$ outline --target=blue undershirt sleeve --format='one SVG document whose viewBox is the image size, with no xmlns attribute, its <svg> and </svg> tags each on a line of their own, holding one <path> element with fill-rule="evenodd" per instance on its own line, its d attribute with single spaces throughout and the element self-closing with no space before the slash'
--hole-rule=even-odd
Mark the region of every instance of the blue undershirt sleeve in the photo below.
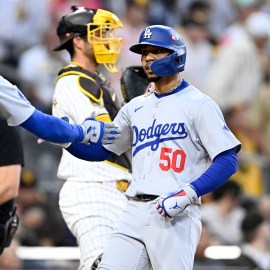
<svg viewBox="0 0 270 270">
<path fill-rule="evenodd" d="M 36 109 L 32 115 L 24 122 L 19 126 L 21 126 L 30 132 L 43 139 L 55 143 L 66 143 L 81 142 L 84 137 L 83 128 L 79 125 L 73 125 L 59 118 L 55 117 L 51 115 L 45 114 L 40 111 Z"/>
<path fill-rule="evenodd" d="M 67 148 L 66 149 L 69 153 L 78 158 L 81 159 L 88 161 L 103 161 L 107 159 L 112 153 L 103 147 L 101 143 L 95 143 L 87 144 L 79 143 L 76 143 L 72 144 Z"/>
<path fill-rule="evenodd" d="M 217 156 L 215 158 L 209 168 L 197 179 L 190 183 L 190 184 L 194 189 L 198 196 L 199 197 L 210 192 L 214 190 L 226 182 L 237 170 L 238 165 L 237 160 L 237 155 L 234 149 L 230 149 L 221 153 Z"/>
</svg>

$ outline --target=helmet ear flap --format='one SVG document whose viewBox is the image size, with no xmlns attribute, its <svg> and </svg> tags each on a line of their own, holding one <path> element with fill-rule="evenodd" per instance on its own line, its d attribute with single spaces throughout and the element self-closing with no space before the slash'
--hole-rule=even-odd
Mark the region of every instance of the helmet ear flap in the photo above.
<svg viewBox="0 0 270 270">
<path fill-rule="evenodd" d="M 183 71 L 184 70 L 185 62 L 185 55 L 178 55 L 177 51 L 172 53 L 167 56 L 162 58 L 154 61 L 152 62 L 151 67 L 152 71 L 157 75 L 161 77 L 173 75 Z"/>
</svg>

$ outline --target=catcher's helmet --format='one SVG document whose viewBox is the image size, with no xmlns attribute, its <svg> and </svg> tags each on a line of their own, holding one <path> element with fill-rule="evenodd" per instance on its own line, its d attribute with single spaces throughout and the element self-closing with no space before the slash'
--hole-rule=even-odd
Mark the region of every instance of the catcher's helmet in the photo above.
<svg viewBox="0 0 270 270">
<path fill-rule="evenodd" d="M 104 65 L 111 72 L 116 72 L 115 63 L 122 47 L 123 38 L 116 38 L 114 34 L 114 29 L 122 27 L 122 24 L 119 18 L 114 14 L 108 11 L 100 9 L 88 9 L 90 8 L 71 6 L 72 12 L 62 17 L 57 28 L 57 34 L 60 40 L 60 44 L 53 51 L 58 51 L 66 48 L 68 44 L 74 37 L 78 36 L 87 35 L 88 42 L 92 44 L 95 56 L 97 62 Z"/>
<path fill-rule="evenodd" d="M 184 41 L 182 37 L 173 29 L 169 27 L 161 25 L 154 25 L 146 28 L 141 34 L 139 39 L 139 43 L 130 47 L 130 50 L 135 53 L 142 54 L 142 49 L 147 45 L 151 45 L 160 47 L 168 49 L 172 51 L 169 55 L 163 58 L 156 60 L 151 64 L 151 68 L 154 73 L 161 77 L 172 75 L 180 72 L 184 70 L 185 63 L 186 59 L 186 46 Z"/>
</svg>

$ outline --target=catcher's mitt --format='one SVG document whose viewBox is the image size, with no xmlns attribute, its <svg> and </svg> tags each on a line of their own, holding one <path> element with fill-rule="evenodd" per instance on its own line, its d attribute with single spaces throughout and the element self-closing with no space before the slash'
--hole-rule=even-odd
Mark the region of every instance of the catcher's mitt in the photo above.
<svg viewBox="0 0 270 270">
<path fill-rule="evenodd" d="M 133 98 L 140 95 L 144 94 L 149 84 L 150 83 L 145 74 L 142 66 L 132 66 L 125 68 L 124 71 L 123 70 L 120 81 L 121 85 L 122 94 L 125 101 L 126 102 L 128 102 Z"/>
</svg>

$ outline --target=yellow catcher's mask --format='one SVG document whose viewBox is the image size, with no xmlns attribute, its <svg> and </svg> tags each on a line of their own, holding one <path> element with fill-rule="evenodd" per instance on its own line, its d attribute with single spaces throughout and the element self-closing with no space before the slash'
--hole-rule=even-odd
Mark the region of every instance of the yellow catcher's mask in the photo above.
<svg viewBox="0 0 270 270">
<path fill-rule="evenodd" d="M 114 14 L 106 10 L 98 9 L 96 13 L 93 18 L 93 23 L 89 23 L 87 27 L 87 36 L 88 42 L 92 44 L 93 46 L 95 57 L 97 62 L 104 65 L 109 71 L 113 73 L 117 72 L 117 68 L 114 66 L 117 60 L 122 47 L 123 39 L 115 36 L 115 29 L 123 27 L 123 26 L 119 18 Z"/>
<path fill-rule="evenodd" d="M 92 44 L 94 53 L 97 63 L 102 64 L 111 72 L 117 72 L 115 65 L 122 47 L 122 38 L 117 38 L 115 35 L 115 29 L 123 27 L 123 26 L 119 18 L 114 14 L 108 11 L 100 9 L 91 9 L 83 7 L 71 6 L 72 12 L 62 17 L 58 24 L 57 33 L 60 41 L 59 45 L 54 48 L 54 51 L 57 51 L 70 48 L 70 43 L 74 37 L 81 36 L 87 36 L 87 41 Z"/>
</svg>

